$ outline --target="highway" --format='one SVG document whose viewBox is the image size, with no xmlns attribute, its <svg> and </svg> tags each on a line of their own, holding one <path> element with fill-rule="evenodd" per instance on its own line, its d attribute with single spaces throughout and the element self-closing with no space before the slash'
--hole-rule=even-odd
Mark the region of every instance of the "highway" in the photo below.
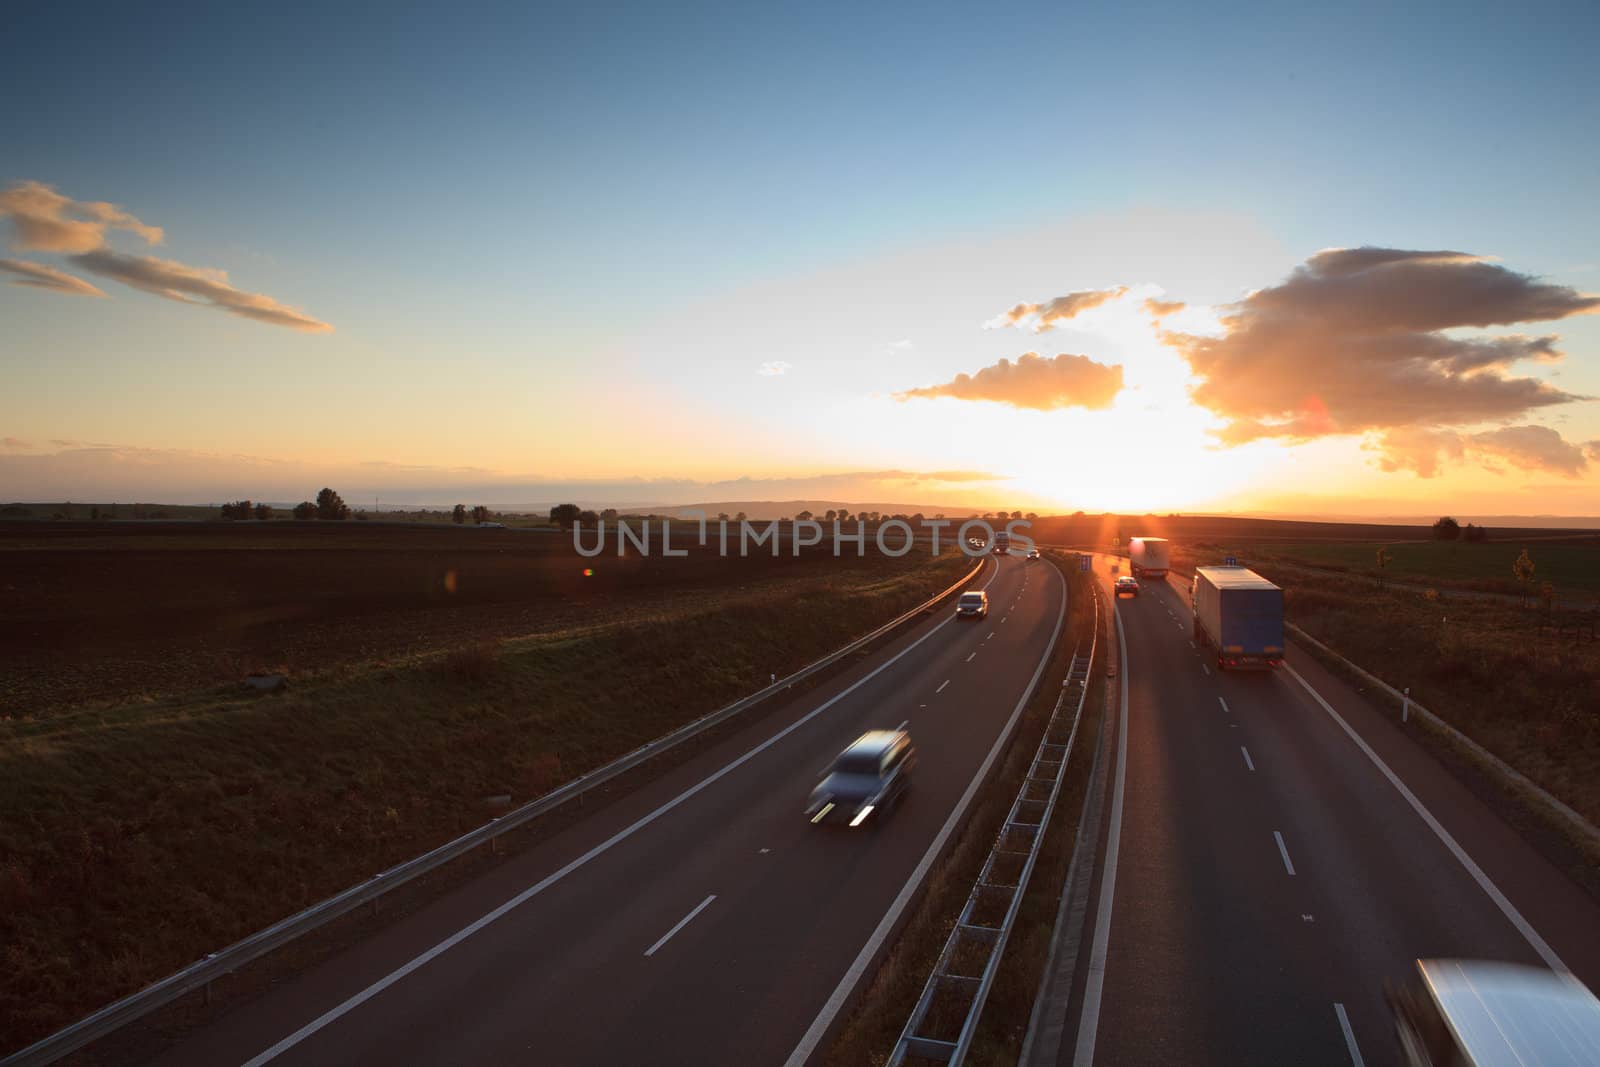
<svg viewBox="0 0 1600 1067">
<path fill-rule="evenodd" d="M 1219 673 L 1213 655 L 1194 648 L 1187 589 L 1177 577 L 1143 582 L 1143 595 L 1121 599 L 1116 609 L 1125 660 L 1119 679 L 1125 707 L 1108 773 L 1108 794 L 1065 1033 L 1052 1058 L 1057 1064 L 1389 1064 L 1400 1059 L 1383 993 L 1386 983 L 1408 980 L 1417 957 L 1471 957 L 1564 967 L 1600 990 L 1600 906 L 1348 685 L 1291 646 L 1287 667 L 1273 674 Z M 1107 558 L 1095 563 L 1108 585 Z"/>
<path fill-rule="evenodd" d="M 915 892 L 933 857 L 954 829 L 1040 675 L 1065 615 L 1065 583 L 1053 565 L 1009 557 L 987 561 L 976 583 L 990 592 L 991 614 L 980 622 L 956 622 L 953 602 L 817 689 L 763 712 L 706 751 L 296 979 L 232 1010 L 175 1046 L 156 1062 L 174 1065 L 396 1063 L 419 1064 L 774 1064 L 820 1062 L 829 1027 Z M 920 758 L 909 795 L 881 827 L 812 826 L 801 815 L 805 799 L 835 755 L 862 731 L 907 721 Z"/>
</svg>

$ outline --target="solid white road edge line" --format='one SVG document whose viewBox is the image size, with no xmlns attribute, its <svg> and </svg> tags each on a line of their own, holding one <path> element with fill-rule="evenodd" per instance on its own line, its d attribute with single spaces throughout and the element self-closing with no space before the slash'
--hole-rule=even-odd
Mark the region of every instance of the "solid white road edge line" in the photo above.
<svg viewBox="0 0 1600 1067">
<path fill-rule="evenodd" d="M 1047 664 L 1063 626 L 1067 602 L 1065 578 L 1056 570 L 1062 589 L 1062 600 L 1055 626 L 1034 674 L 1014 709 L 1009 720 L 938 834 L 844 976 L 785 1063 L 785 1067 L 803 1067 L 814 1053 L 882 945 L 921 886 L 929 870 L 957 825 L 963 821 L 970 803 L 998 757 L 1005 741 L 1009 738 L 1025 706 L 1031 697 Z"/>
<path fill-rule="evenodd" d="M 1118 749 L 1105 859 L 1102 874 L 1094 936 L 1083 998 L 1073 1063 L 1075 1067 L 1092 1067 L 1100 1007 L 1102 998 L 1120 841 L 1128 744 L 1128 670 L 1125 634 L 1119 610 L 1114 611 L 1118 636 L 1121 709 L 1117 742 Z"/>
<path fill-rule="evenodd" d="M 1249 770 L 1254 772 L 1256 768 L 1245 746 L 1240 746 L 1241 752 L 1243 755 L 1244 760 Z"/>
<path fill-rule="evenodd" d="M 954 616 L 947 616 L 944 620 L 878 667 L 768 739 L 730 762 L 701 781 L 467 926 L 292 1033 L 245 1063 L 241 1067 L 260 1067 L 354 1009 L 534 897 L 572 872 L 694 796 L 810 721 L 879 674 L 952 622 Z M 984 588 L 996 577 L 991 575 Z"/>
<path fill-rule="evenodd" d="M 685 916 L 644 953 L 644 957 L 650 957 L 670 939 L 716 899 L 715 894 L 711 894 Z"/>
<path fill-rule="evenodd" d="M 1364 1061 L 1358 1047 L 1344 1007 L 1341 1003 L 1335 1001 L 1334 1008 L 1354 1067 L 1364 1067 Z"/>
<path fill-rule="evenodd" d="M 1559 957 L 1442 825 L 1367 743 L 1291 665 L 1284 663 L 1283 667 L 1345 732 L 1375 765 L 1471 876 L 1536 952 L 1552 970 L 1565 973 L 1569 970 Z"/>
<path fill-rule="evenodd" d="M 1290 876 L 1294 876 L 1296 872 L 1287 852 L 1285 843 L 1280 832 L 1275 830 L 1273 835 L 1287 872 Z"/>
</svg>

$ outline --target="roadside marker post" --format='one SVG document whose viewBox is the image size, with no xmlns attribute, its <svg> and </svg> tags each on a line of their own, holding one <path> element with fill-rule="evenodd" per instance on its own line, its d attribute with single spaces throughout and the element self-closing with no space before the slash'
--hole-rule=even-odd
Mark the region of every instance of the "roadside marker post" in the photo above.
<svg viewBox="0 0 1600 1067">
<path fill-rule="evenodd" d="M 1408 722 L 1410 698 L 1409 697 L 1409 687 L 1406 687 L 1403 692 L 1402 723 Z"/>
</svg>

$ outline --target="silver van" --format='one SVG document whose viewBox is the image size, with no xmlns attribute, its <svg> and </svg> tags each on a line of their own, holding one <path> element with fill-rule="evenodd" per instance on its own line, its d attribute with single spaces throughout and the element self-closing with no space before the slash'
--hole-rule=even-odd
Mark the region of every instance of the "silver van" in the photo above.
<svg viewBox="0 0 1600 1067">
<path fill-rule="evenodd" d="M 1496 962 L 1436 959 L 1417 961 L 1418 980 L 1389 996 L 1406 1062 L 1414 1067 L 1490 1067 L 1540 1065 L 1570 1067 L 1600 1063 L 1600 1000 L 1572 975 L 1535 967 Z"/>
</svg>

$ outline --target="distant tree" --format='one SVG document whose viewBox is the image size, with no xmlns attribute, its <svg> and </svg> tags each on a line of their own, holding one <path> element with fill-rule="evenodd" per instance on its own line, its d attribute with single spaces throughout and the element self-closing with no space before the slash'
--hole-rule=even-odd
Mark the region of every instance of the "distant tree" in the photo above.
<svg viewBox="0 0 1600 1067">
<path fill-rule="evenodd" d="M 1541 584 L 1540 594 L 1544 609 L 1547 616 L 1552 612 L 1555 595 L 1555 588 L 1551 582 L 1547 581 Z"/>
<path fill-rule="evenodd" d="M 90 519 L 93 521 L 98 521 L 101 517 L 100 509 L 96 506 L 91 506 Z"/>
<path fill-rule="evenodd" d="M 1011 519 L 1014 521 L 1019 521 L 1023 519 L 1023 512 L 1019 510 L 1011 512 Z"/>
<path fill-rule="evenodd" d="M 946 520 L 946 513 L 941 512 L 935 514 L 935 520 Z"/>
<path fill-rule="evenodd" d="M 1383 547 L 1379 547 L 1376 551 L 1376 560 L 1380 573 L 1380 588 L 1384 586 L 1383 573 L 1387 565 L 1392 559 L 1391 554 Z"/>
<path fill-rule="evenodd" d="M 837 518 L 835 509 L 827 509 L 824 514 L 823 518 L 825 522 L 832 523 Z"/>
<path fill-rule="evenodd" d="M 796 521 L 811 521 L 813 518 L 813 513 L 809 510 L 802 510 L 795 515 Z"/>
<path fill-rule="evenodd" d="M 368 515 L 367 510 L 363 509 L 355 513 L 354 518 L 359 521 L 368 521 Z"/>
<path fill-rule="evenodd" d="M 600 511 L 600 519 L 610 521 L 615 521 L 619 514 L 617 509 L 613 508 L 608 508 Z"/>
<path fill-rule="evenodd" d="M 465 505 L 457 503 L 452 510 L 451 516 L 453 524 L 464 525 L 466 520 L 467 512 Z"/>
<path fill-rule="evenodd" d="M 1446 516 L 1439 519 L 1432 525 L 1433 539 L 1443 541 L 1454 541 L 1459 539 L 1461 531 L 1459 523 L 1453 518 Z"/>
<path fill-rule="evenodd" d="M 593 528 L 598 522 L 600 518 L 599 514 L 593 510 L 586 509 L 581 511 L 578 520 L 581 524 Z"/>
<path fill-rule="evenodd" d="M 1525 547 L 1512 565 L 1513 573 L 1522 586 L 1523 599 L 1525 604 L 1529 585 L 1533 580 L 1536 568 Z"/>
<path fill-rule="evenodd" d="M 476 525 L 490 521 L 490 511 L 485 505 L 478 505 L 473 508 L 471 513 L 473 522 Z"/>
<path fill-rule="evenodd" d="M 551 508 L 549 515 L 550 520 L 564 529 L 570 529 L 580 516 L 582 510 L 575 504 L 567 503 Z"/>
<path fill-rule="evenodd" d="M 747 514 L 743 511 L 739 511 L 735 517 L 736 521 L 742 523 L 747 520 Z"/>
<path fill-rule="evenodd" d="M 293 508 L 292 513 L 294 520 L 311 520 L 318 517 L 318 510 L 317 505 L 309 501 L 304 501 Z"/>
<path fill-rule="evenodd" d="M 257 520 L 262 521 L 266 521 L 272 518 L 274 509 L 269 505 L 265 503 L 257 503 L 254 509 L 254 515 Z"/>
<path fill-rule="evenodd" d="M 730 520 L 730 514 L 726 512 L 719 512 L 717 516 L 718 521 L 724 523 Z"/>
<path fill-rule="evenodd" d="M 1038 517 L 1037 513 L 1032 512 L 1028 512 L 1025 517 L 1028 522 L 1037 521 Z"/>
<path fill-rule="evenodd" d="M 1466 542 L 1475 543 L 1482 543 L 1488 541 L 1488 532 L 1485 527 L 1475 525 L 1469 522 L 1463 532 L 1463 538 Z"/>
<path fill-rule="evenodd" d="M 324 487 L 318 494 L 316 498 L 317 518 L 325 520 L 344 520 L 350 518 L 351 510 L 338 493 L 330 488 Z"/>
<path fill-rule="evenodd" d="M 248 500 L 235 501 L 223 504 L 220 510 L 221 518 L 226 521 L 238 521 L 251 519 L 254 514 L 254 504 Z"/>
<path fill-rule="evenodd" d="M 915 527 L 920 527 L 925 521 L 924 513 L 918 512 L 912 514 L 909 518 L 909 522 Z"/>
</svg>

